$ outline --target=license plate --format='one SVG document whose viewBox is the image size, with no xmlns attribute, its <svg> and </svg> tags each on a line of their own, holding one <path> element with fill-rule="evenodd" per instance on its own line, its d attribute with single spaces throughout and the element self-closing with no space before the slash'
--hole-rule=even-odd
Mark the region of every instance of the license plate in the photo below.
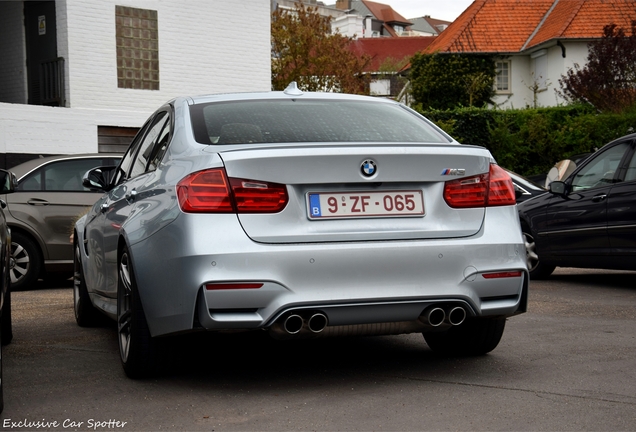
<svg viewBox="0 0 636 432">
<path fill-rule="evenodd" d="M 378 217 L 393 217 L 424 216 L 423 191 L 415 190 L 413 191 L 353 192 L 325 193 L 307 193 L 309 219 Z"/>
</svg>

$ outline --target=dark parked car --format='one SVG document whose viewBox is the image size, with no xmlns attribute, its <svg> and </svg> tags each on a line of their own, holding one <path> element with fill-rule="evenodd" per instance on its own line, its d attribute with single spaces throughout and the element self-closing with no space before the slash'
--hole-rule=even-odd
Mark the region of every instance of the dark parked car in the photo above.
<svg viewBox="0 0 636 432">
<path fill-rule="evenodd" d="M 512 180 L 515 191 L 517 204 L 531 198 L 543 194 L 548 190 L 543 187 L 520 175 L 508 170 L 506 170 Z"/>
<path fill-rule="evenodd" d="M 563 160 L 558 161 L 550 170 L 548 173 L 546 173 L 528 176 L 527 179 L 536 184 L 542 185 L 546 188 L 553 180 L 562 180 L 571 174 L 577 166 L 583 162 L 586 158 L 593 153 L 587 153 L 575 154 Z"/>
<path fill-rule="evenodd" d="M 4 198 L 8 206 L 5 212 L 8 226 L 12 229 L 12 254 L 15 264 L 11 270 L 11 283 L 15 291 L 31 285 L 45 272 L 70 277 L 73 269 L 73 248 L 69 240 L 74 222 L 93 205 L 100 195 L 82 186 L 82 177 L 88 170 L 100 166 L 113 166 L 118 164 L 121 156 L 117 154 L 79 154 L 77 155 L 46 157 L 31 160 L 10 169 L 18 177 L 18 185 L 15 193 Z"/>
<path fill-rule="evenodd" d="M 13 336 L 12 332 L 11 313 L 11 302 L 9 285 L 9 271 L 11 263 L 10 250 L 11 235 L 6 223 L 4 213 L 2 210 L 6 207 L 6 203 L 0 199 L 0 287 L 0 412 L 2 412 L 4 404 L 3 391 L 2 368 L 2 359 L 1 346 L 6 345 L 11 342 Z M 13 192 L 17 185 L 17 180 L 14 174 L 5 170 L 0 170 L 0 193 L 5 194 Z"/>
<path fill-rule="evenodd" d="M 550 184 L 548 193 L 524 202 L 518 205 L 522 229 L 526 244 L 528 265 L 531 277 L 535 279 L 548 277 L 557 266 L 630 270 L 636 270 L 636 134 L 631 134 L 611 142 L 585 160 L 563 181 L 555 181 Z"/>
</svg>

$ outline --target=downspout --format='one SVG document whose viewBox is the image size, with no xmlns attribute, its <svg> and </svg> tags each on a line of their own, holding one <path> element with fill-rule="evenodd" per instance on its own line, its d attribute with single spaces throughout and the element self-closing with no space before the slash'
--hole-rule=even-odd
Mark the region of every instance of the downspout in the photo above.
<svg viewBox="0 0 636 432">
<path fill-rule="evenodd" d="M 566 49 L 562 42 L 559 40 L 558 39 L 556 45 L 560 47 L 562 51 L 562 57 L 565 58 L 566 58 Z"/>
</svg>

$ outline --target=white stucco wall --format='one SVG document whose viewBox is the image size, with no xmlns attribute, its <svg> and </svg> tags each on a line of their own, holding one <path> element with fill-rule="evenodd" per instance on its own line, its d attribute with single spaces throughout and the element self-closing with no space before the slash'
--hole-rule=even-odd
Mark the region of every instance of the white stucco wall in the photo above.
<svg viewBox="0 0 636 432">
<path fill-rule="evenodd" d="M 575 63 L 584 66 L 587 60 L 588 50 L 586 42 L 564 42 L 566 56 L 564 59 L 561 47 L 554 45 L 546 49 L 547 65 L 546 87 L 537 92 L 537 107 L 555 106 L 567 103 L 556 92 L 560 87 L 559 81 Z M 495 97 L 495 103 L 501 108 L 512 108 L 519 109 L 534 106 L 534 96 L 532 88 L 535 80 L 535 65 L 536 59 L 531 58 L 531 53 L 511 56 L 511 90 L 509 94 L 500 94 Z"/>
<path fill-rule="evenodd" d="M 65 58 L 67 108 L 53 108 L 5 103 L 0 103 L 0 152 L 46 154 L 97 152 L 97 126 L 140 127 L 149 115 L 162 104 L 178 95 L 191 95 L 242 91 L 269 91 L 271 87 L 270 42 L 270 4 L 262 0 L 56 0 L 58 55 Z M 158 17 L 160 91 L 118 88 L 115 28 L 115 5 L 156 10 Z M 24 22 L 21 15 L 10 19 L 11 25 Z M 25 95 L 15 102 L 24 103 Z"/>
<path fill-rule="evenodd" d="M 362 38 L 364 34 L 363 18 L 357 15 L 346 15 L 336 18 L 332 22 L 332 30 L 334 33 L 337 32 L 345 36 L 355 38 Z"/>
</svg>

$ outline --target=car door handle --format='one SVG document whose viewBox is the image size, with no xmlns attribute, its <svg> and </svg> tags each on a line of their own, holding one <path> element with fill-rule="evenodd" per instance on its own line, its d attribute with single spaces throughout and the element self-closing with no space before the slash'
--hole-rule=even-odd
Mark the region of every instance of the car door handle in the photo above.
<svg viewBox="0 0 636 432">
<path fill-rule="evenodd" d="M 45 200 L 39 199 L 30 199 L 26 202 L 30 205 L 39 206 L 44 206 L 49 205 L 49 202 Z"/>
<path fill-rule="evenodd" d="M 601 194 L 593 197 L 592 200 L 594 202 L 599 202 L 605 200 L 607 196 L 607 194 Z"/>
<path fill-rule="evenodd" d="M 125 197 L 128 202 L 131 203 L 134 201 L 137 195 L 137 191 L 134 189 L 133 189 L 127 193 Z"/>
</svg>

